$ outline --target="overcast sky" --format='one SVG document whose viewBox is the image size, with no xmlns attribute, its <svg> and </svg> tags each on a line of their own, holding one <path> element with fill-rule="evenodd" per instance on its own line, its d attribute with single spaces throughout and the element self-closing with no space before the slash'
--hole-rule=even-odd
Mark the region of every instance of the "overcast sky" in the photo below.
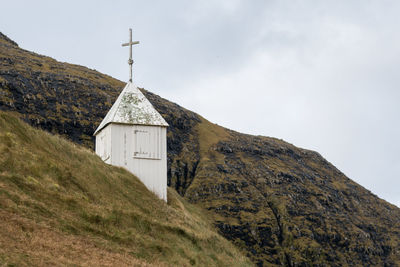
<svg viewBox="0 0 400 267">
<path fill-rule="evenodd" d="M 400 72 L 400 0 L 307 1 L 242 1 L 238 0 L 190 1 L 22 1 L 15 0 L 1 2 L 0 31 L 14 40 L 23 48 L 53 57 L 58 60 L 87 66 L 124 81 L 128 79 L 128 49 L 120 44 L 128 40 L 128 28 L 133 27 L 133 39 L 141 42 L 134 48 L 134 80 L 136 84 L 194 111 L 211 121 L 240 132 L 281 138 L 299 147 L 316 150 L 352 179 L 386 200 L 400 207 Z"/>
</svg>

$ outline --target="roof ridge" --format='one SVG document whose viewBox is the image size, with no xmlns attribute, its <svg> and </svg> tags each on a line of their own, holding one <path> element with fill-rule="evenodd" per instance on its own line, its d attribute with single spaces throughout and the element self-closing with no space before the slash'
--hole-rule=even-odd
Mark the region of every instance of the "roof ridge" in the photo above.
<svg viewBox="0 0 400 267">
<path fill-rule="evenodd" d="M 133 83 L 129 81 L 123 89 L 119 95 L 116 101 L 120 101 L 119 102 L 117 106 L 111 119 L 111 123 L 114 119 L 116 114 L 121 103 L 120 98 L 124 97 L 123 96 L 123 93 L 125 89 L 127 89 L 129 84 L 131 84 Z M 112 108 L 114 106 L 113 104 Z"/>
</svg>

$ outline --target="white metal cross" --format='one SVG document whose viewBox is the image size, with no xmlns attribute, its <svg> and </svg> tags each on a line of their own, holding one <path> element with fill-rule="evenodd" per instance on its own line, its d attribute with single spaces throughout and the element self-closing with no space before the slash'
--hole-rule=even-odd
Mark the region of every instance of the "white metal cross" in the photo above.
<svg viewBox="0 0 400 267">
<path fill-rule="evenodd" d="M 130 77 L 129 81 L 132 82 L 132 66 L 133 62 L 132 55 L 132 46 L 136 44 L 139 44 L 139 41 L 136 41 L 132 42 L 132 30 L 130 27 L 129 32 L 130 30 L 129 42 L 127 43 L 122 44 L 122 46 L 129 46 L 130 48 L 130 54 L 129 58 L 128 63 L 130 67 Z"/>
</svg>

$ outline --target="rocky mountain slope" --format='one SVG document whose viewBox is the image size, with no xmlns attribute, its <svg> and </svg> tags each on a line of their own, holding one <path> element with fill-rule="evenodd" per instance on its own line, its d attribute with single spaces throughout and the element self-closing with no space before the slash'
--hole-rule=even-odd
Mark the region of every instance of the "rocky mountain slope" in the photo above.
<svg viewBox="0 0 400 267">
<path fill-rule="evenodd" d="M 4 112 L 0 113 L 0 266 L 44 265 L 51 266 L 168 266 L 247 266 L 252 262 L 228 241 L 218 234 L 204 212 L 184 200 L 171 188 L 168 192 L 169 204 L 160 200 L 153 194 L 134 176 L 124 169 L 106 165 L 91 151 L 83 147 L 79 147 L 64 139 L 33 128 L 15 117 Z"/>
<path fill-rule="evenodd" d="M 400 209 L 380 199 L 364 188 L 349 179 L 316 152 L 302 149 L 274 138 L 241 134 L 211 123 L 198 115 L 143 89 L 145 94 L 170 125 L 168 132 L 168 184 L 190 202 L 209 210 L 214 224 L 223 235 L 239 247 L 246 249 L 249 257 L 259 266 L 337 266 L 356 265 L 393 266 L 400 265 Z M 4 37 L 0 39 L 0 109 L 13 111 L 30 124 L 67 137 L 74 142 L 93 148 L 92 134 L 125 84 L 108 76 L 81 66 L 58 62 L 53 59 L 20 49 L 15 43 Z"/>
</svg>

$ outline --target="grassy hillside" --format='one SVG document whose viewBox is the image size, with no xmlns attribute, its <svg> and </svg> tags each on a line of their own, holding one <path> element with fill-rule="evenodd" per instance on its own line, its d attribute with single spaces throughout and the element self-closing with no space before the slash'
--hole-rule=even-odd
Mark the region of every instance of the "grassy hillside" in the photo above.
<svg viewBox="0 0 400 267">
<path fill-rule="evenodd" d="M 400 266 L 400 209 L 379 198 L 347 177 L 316 152 L 298 148 L 279 139 L 238 133 L 209 122 L 200 116 L 152 93 L 143 89 L 143 93 L 168 122 L 168 185 L 186 200 L 209 211 L 208 215 L 221 234 L 246 251 L 248 257 L 259 266 Z M 77 143 L 93 149 L 92 134 L 103 118 L 123 87 L 123 83 L 109 76 L 87 68 L 62 62 L 21 49 L 13 42 L 0 34 L 0 109 L 14 112 L 30 124 L 64 136 Z"/>
<path fill-rule="evenodd" d="M 9 114 L 0 111 L 0 264 L 31 265 L 111 265 L 116 266 L 131 265 L 216 266 L 251 266 L 250 262 L 229 242 L 217 234 L 206 217 L 199 209 L 188 203 L 172 190 L 168 191 L 169 204 L 159 200 L 140 183 L 138 179 L 123 169 L 106 165 L 92 152 L 63 139 L 33 128 Z"/>
<path fill-rule="evenodd" d="M 185 198 L 211 211 L 214 221 L 220 232 L 238 246 L 248 248 L 248 254 L 258 265 L 315 266 L 400 266 L 400 209 L 379 198 L 347 177 L 317 153 L 296 147 L 281 140 L 269 137 L 246 135 L 231 131 L 202 119 L 194 128 L 199 141 L 199 152 L 201 160 L 197 167 L 195 178 L 185 191 Z"/>
</svg>

